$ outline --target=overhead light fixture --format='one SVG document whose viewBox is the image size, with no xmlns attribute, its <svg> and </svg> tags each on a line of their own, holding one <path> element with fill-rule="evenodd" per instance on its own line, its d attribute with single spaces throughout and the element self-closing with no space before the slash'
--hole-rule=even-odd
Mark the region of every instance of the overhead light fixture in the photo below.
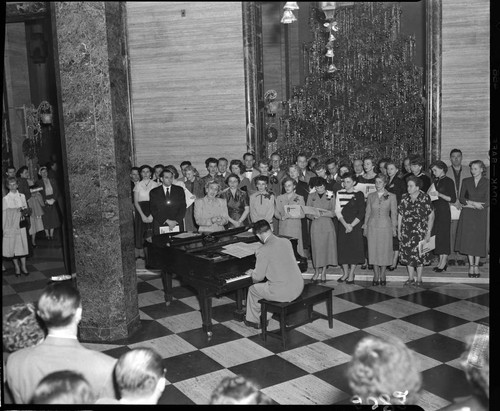
<svg viewBox="0 0 500 411">
<path fill-rule="evenodd" d="M 332 49 L 328 49 L 327 53 L 326 54 L 325 53 L 326 57 L 333 58 L 334 56 L 333 50 Z"/>
<path fill-rule="evenodd" d="M 292 23 L 297 20 L 292 11 L 293 10 L 285 10 L 283 14 L 283 16 L 281 20 L 281 23 L 285 24 L 289 24 Z"/>
<path fill-rule="evenodd" d="M 284 9 L 294 10 L 298 10 L 299 8 L 297 2 L 286 2 Z"/>
<path fill-rule="evenodd" d="M 286 2 L 285 6 L 283 7 L 284 11 L 281 21 L 281 23 L 285 24 L 289 24 L 292 23 L 297 20 L 292 11 L 293 10 L 298 10 L 299 8 L 297 4 L 297 2 Z"/>
<path fill-rule="evenodd" d="M 338 71 L 338 70 L 334 64 L 330 64 L 328 67 L 328 73 L 333 73 L 337 71 Z"/>
</svg>

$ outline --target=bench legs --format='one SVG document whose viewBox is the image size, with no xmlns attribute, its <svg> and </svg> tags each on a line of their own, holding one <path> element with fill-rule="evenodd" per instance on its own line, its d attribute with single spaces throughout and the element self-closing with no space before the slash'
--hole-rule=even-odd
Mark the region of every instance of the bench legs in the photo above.
<svg viewBox="0 0 500 411">
<path fill-rule="evenodd" d="M 286 319 L 285 321 L 286 313 L 286 309 L 282 308 L 280 314 L 280 328 L 282 339 L 283 347 L 285 350 L 286 346 Z"/>
<path fill-rule="evenodd" d="M 329 328 L 332 329 L 333 327 L 333 303 L 332 292 L 329 292 L 328 294 L 327 305 L 327 311 Z"/>
<path fill-rule="evenodd" d="M 261 336 L 264 341 L 266 341 L 267 335 L 267 305 L 265 304 L 261 304 L 261 315 L 260 317 L 261 327 L 262 332 Z"/>
</svg>

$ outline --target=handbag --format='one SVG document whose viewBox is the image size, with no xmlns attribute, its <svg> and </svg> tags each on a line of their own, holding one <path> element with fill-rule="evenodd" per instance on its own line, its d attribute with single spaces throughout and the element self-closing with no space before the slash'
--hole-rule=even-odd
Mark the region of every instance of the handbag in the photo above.
<svg viewBox="0 0 500 411">
<path fill-rule="evenodd" d="M 19 227 L 20 228 L 28 228 L 29 224 L 29 222 L 27 218 L 22 217 L 20 220 Z"/>
</svg>

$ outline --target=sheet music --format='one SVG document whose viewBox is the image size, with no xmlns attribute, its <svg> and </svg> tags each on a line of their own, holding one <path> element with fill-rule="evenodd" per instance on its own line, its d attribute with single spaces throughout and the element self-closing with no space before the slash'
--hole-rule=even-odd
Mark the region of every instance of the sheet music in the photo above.
<svg viewBox="0 0 500 411">
<path fill-rule="evenodd" d="M 301 206 L 305 214 L 307 214 L 317 216 L 324 216 L 326 213 L 328 216 L 329 212 L 333 218 L 333 215 L 331 211 L 326 209 L 308 206 Z"/>
<path fill-rule="evenodd" d="M 159 229 L 159 233 L 162 234 L 166 234 L 176 232 L 180 232 L 180 228 L 179 225 L 175 226 L 172 230 L 168 225 L 166 226 L 160 226 Z"/>
<path fill-rule="evenodd" d="M 375 184 L 365 183 L 357 183 L 354 187 L 354 191 L 358 191 L 363 193 L 365 197 L 365 198 L 372 192 L 376 191 Z"/>
<path fill-rule="evenodd" d="M 434 196 L 429 193 L 431 193 L 437 191 L 435 186 L 433 182 L 429 188 L 427 192 L 431 200 L 431 201 L 435 201 L 439 199 L 439 196 L 437 195 Z"/>
<path fill-rule="evenodd" d="M 426 253 L 435 249 L 435 236 L 431 236 L 433 237 L 430 237 L 429 242 L 427 242 L 423 240 L 418 243 L 418 246 L 419 256 L 421 256 Z"/>
<path fill-rule="evenodd" d="M 284 207 L 284 211 L 289 214 L 290 214 L 291 217 L 296 218 L 300 218 L 300 210 L 301 206 L 297 204 L 295 205 L 285 205 Z"/>
<path fill-rule="evenodd" d="M 221 252 L 227 254 L 231 255 L 238 258 L 243 258 L 255 254 L 255 251 L 262 245 L 258 242 L 252 243 L 236 242 L 238 243 L 231 244 L 224 246 Z"/>
<path fill-rule="evenodd" d="M 196 199 L 196 196 L 190 192 L 187 188 L 184 188 L 185 197 L 186 203 L 186 208 L 189 208 L 191 204 L 193 204 Z"/>
</svg>

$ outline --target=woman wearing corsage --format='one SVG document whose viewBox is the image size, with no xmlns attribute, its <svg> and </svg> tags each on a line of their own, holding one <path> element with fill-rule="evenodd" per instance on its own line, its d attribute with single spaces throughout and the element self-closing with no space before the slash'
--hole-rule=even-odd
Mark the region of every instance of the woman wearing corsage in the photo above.
<svg viewBox="0 0 500 411">
<path fill-rule="evenodd" d="M 298 239 L 297 248 L 297 252 L 304 257 L 301 220 L 305 215 L 301 206 L 305 205 L 303 197 L 295 193 L 296 181 L 290 178 L 285 178 L 282 183 L 285 193 L 280 195 L 276 199 L 276 205 L 274 215 L 278 221 L 278 231 L 280 235 L 292 237 Z"/>
</svg>

